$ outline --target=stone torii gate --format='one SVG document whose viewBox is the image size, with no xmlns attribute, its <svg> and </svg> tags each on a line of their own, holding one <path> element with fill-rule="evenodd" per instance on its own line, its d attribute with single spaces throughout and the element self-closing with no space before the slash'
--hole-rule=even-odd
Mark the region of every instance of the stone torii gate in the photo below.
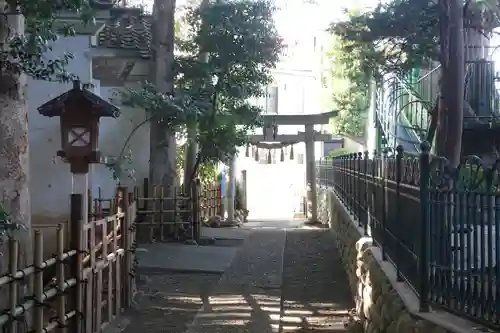
<svg viewBox="0 0 500 333">
<path fill-rule="evenodd" d="M 265 142 L 292 142 L 294 143 L 305 142 L 306 158 L 306 174 L 307 190 L 308 210 L 310 213 L 310 220 L 313 222 L 317 221 L 317 200 L 316 177 L 315 154 L 315 141 L 329 142 L 336 141 L 330 134 L 324 134 L 314 130 L 314 125 L 324 124 L 328 124 L 330 119 L 338 114 L 337 110 L 325 113 L 315 114 L 285 115 L 262 115 L 263 119 L 263 134 L 255 134 L 249 136 L 249 142 L 255 144 Z M 278 125 L 304 125 L 305 131 L 290 135 L 288 134 L 278 135 Z M 343 139 L 338 139 L 340 143 Z"/>
</svg>

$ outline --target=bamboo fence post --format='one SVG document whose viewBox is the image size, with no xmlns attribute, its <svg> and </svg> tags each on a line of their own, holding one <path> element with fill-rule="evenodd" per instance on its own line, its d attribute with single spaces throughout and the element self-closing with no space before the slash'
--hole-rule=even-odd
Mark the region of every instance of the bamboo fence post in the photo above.
<svg viewBox="0 0 500 333">
<path fill-rule="evenodd" d="M 123 219 L 123 224 L 121 227 L 122 233 L 122 237 L 121 241 L 124 252 L 124 261 L 125 271 L 122 275 L 123 279 L 124 299 L 125 307 L 131 306 L 132 300 L 132 293 L 131 276 L 132 270 L 133 256 L 131 248 L 131 240 L 132 226 L 133 220 L 132 211 L 130 207 L 131 196 L 126 187 L 121 187 L 121 191 L 123 192 L 123 199 L 121 203 L 122 207 L 121 208 L 125 215 Z"/>
<path fill-rule="evenodd" d="M 62 224 L 59 224 L 57 231 L 57 253 L 58 257 L 57 266 L 57 273 L 56 278 L 59 291 L 58 298 L 58 306 L 57 313 L 60 326 L 60 333 L 67 333 L 66 312 L 66 297 L 63 291 L 65 287 L 65 280 L 64 245 L 64 228 Z"/>
<path fill-rule="evenodd" d="M 35 316 L 34 327 L 35 333 L 43 333 L 44 323 L 43 293 L 44 286 L 43 285 L 43 271 L 42 267 L 43 259 L 43 239 L 40 230 L 36 230 L 34 234 L 34 264 L 35 268 L 34 277 L 34 284 L 35 302 L 36 302 L 34 314 Z"/>
<path fill-rule="evenodd" d="M 17 325 L 16 312 L 18 297 L 18 282 L 15 278 L 10 284 L 10 314 L 11 318 L 10 325 L 10 333 L 17 333 Z M 9 269 L 11 276 L 15 276 L 18 270 L 19 243 L 13 239 L 9 239 L 9 256 L 10 254 L 9 263 Z"/>
</svg>

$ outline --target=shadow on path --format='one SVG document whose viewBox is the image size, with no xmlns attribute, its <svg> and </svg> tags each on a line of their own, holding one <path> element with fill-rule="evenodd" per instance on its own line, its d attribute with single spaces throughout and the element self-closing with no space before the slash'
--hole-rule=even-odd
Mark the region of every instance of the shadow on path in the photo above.
<svg viewBox="0 0 500 333">
<path fill-rule="evenodd" d="M 134 310 L 129 313 L 130 323 L 125 329 L 124 333 L 278 333 L 286 332 L 309 333 L 336 333 L 345 332 L 344 323 L 353 304 L 348 283 L 331 232 L 323 229 L 295 229 L 279 228 L 284 224 L 279 223 L 271 228 L 259 228 L 253 229 L 231 264 L 222 275 L 212 274 L 176 274 L 169 272 L 162 275 L 149 275 L 148 279 L 139 286 Z"/>
<path fill-rule="evenodd" d="M 198 315 L 187 333 L 258 333 L 285 332 L 310 333 L 314 332 L 331 333 L 347 332 L 344 324 L 349 317 L 349 311 L 353 305 L 347 278 L 342 266 L 332 235 L 328 230 L 311 228 L 299 229 L 262 228 L 256 229 L 228 270 L 214 289 L 209 299 L 210 308 L 205 308 Z"/>
<path fill-rule="evenodd" d="M 178 333 L 183 332 L 187 329 L 187 325 L 194 319 L 200 307 L 204 304 L 208 304 L 208 298 L 210 293 L 210 289 L 216 284 L 220 277 L 220 274 L 178 274 L 170 272 L 161 274 L 149 274 L 138 285 L 133 308 L 125 313 L 130 323 L 122 330 L 115 330 L 115 332 L 132 333 Z"/>
<path fill-rule="evenodd" d="M 197 316 L 187 333 L 211 333 L 222 332 L 226 333 L 247 332 L 269 333 L 278 331 L 281 299 L 282 261 L 285 236 L 285 231 L 272 229 L 265 230 L 255 229 L 242 247 L 234 261 L 222 277 L 217 286 L 213 289 L 209 298 L 210 308 L 204 307 Z"/>
</svg>

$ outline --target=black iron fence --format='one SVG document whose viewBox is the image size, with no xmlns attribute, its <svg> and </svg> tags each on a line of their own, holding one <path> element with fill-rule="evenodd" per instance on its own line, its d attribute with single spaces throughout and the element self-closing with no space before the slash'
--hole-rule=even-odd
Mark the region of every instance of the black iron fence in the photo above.
<svg viewBox="0 0 500 333">
<path fill-rule="evenodd" d="M 396 267 L 398 279 L 407 282 L 419 296 L 421 311 L 428 311 L 431 304 L 491 326 L 500 327 L 500 289 L 497 285 L 500 281 L 500 235 L 495 232 L 500 229 L 500 160 L 491 166 L 486 166 L 480 158 L 473 156 L 465 157 L 457 167 L 451 167 L 446 159 L 429 155 L 429 145 L 421 144 L 423 153 L 418 156 L 406 155 L 400 146 L 396 152 L 371 153 L 367 152 L 347 155 L 319 161 L 317 165 L 318 185 L 332 187 L 338 197 L 356 219 L 366 235 L 370 235 L 381 249 L 384 260 L 390 260 Z"/>
</svg>

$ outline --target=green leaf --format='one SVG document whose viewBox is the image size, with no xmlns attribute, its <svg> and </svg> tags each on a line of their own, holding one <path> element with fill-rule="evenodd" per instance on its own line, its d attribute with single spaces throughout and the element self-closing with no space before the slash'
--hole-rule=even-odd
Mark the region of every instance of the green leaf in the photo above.
<svg viewBox="0 0 500 333">
<path fill-rule="evenodd" d="M 262 110 L 248 102 L 254 98 L 263 96 L 265 86 L 271 82 L 270 70 L 276 66 L 282 46 L 282 41 L 276 30 L 273 19 L 274 6 L 268 0 L 245 0 L 225 1 L 217 0 L 204 7 L 190 7 L 181 22 L 186 23 L 184 39 L 178 38 L 176 44 L 183 52 L 175 58 L 175 93 L 170 95 L 158 93 L 154 85 L 148 83 L 138 88 L 128 88 L 120 93 L 123 104 L 142 109 L 151 117 L 151 121 L 167 121 L 169 126 L 182 134 L 187 125 L 196 124 L 198 130 L 196 139 L 199 144 L 199 162 L 203 166 L 213 166 L 226 161 L 236 153 L 237 147 L 246 144 L 248 131 L 260 125 L 259 116 Z M 207 62 L 199 60 L 201 52 L 207 56 Z"/>
</svg>

